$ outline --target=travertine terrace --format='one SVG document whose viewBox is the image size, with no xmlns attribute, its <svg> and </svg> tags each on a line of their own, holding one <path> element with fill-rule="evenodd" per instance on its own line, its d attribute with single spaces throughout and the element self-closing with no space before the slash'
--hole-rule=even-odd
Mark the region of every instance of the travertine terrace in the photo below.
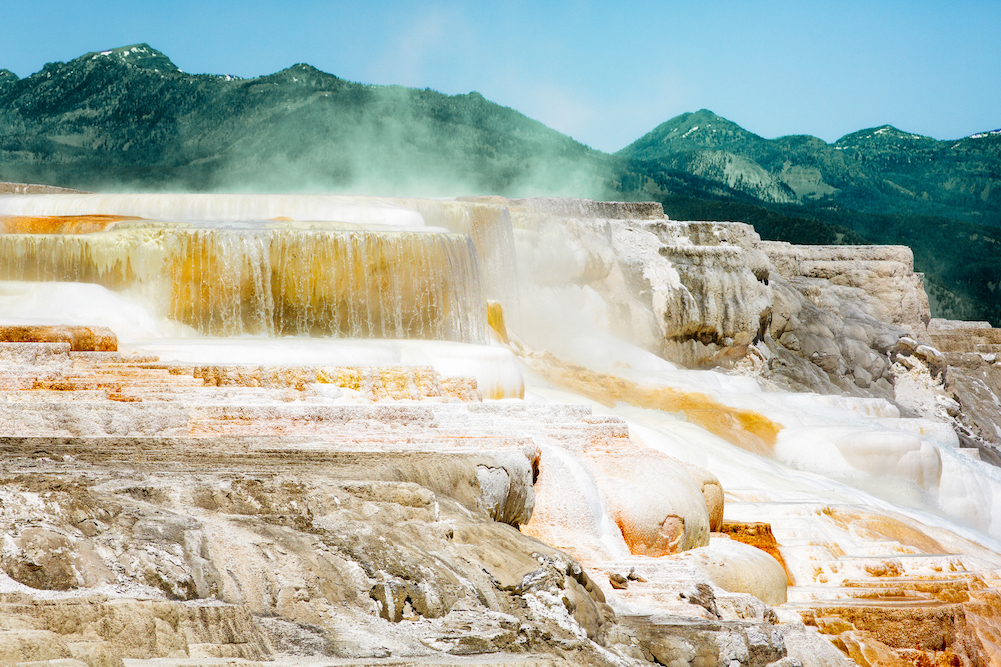
<svg viewBox="0 0 1001 667">
<path fill-rule="evenodd" d="M 488 198 L 449 201 L 341 197 L 19 194 L 0 199 L 0 350 L 0 447 L 3 451 L 0 662 L 53 665 L 391 664 L 990 665 L 1001 652 L 999 521 L 998 427 L 993 329 L 929 320 L 923 288 L 905 248 L 801 247 L 762 242 L 746 224 L 667 221 L 657 205 Z"/>
</svg>

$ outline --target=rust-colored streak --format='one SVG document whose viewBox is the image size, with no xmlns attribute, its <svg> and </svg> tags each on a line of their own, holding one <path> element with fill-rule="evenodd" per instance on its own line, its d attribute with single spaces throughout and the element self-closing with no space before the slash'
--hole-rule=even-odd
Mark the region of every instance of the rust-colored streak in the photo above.
<svg viewBox="0 0 1001 667">
<path fill-rule="evenodd" d="M 794 580 L 781 553 L 769 523 L 763 522 L 748 522 L 724 521 L 719 531 L 734 540 L 758 548 L 772 556 L 781 564 L 786 574 L 788 585 L 795 585 Z"/>
<path fill-rule="evenodd" d="M 13 234 L 83 234 L 106 231 L 114 227 L 117 222 L 128 220 L 136 220 L 141 218 L 125 216 L 95 214 L 93 215 L 54 216 L 0 216 L 0 233 Z"/>
<path fill-rule="evenodd" d="M 667 517 L 661 526 L 644 525 L 634 520 L 628 513 L 612 510 L 613 519 L 620 530 L 631 554 L 652 557 L 661 557 L 677 553 L 682 550 L 679 546 L 683 536 L 685 525 L 684 519 L 675 516 Z"/>
<path fill-rule="evenodd" d="M 767 456 L 771 454 L 781 425 L 756 412 L 722 405 L 706 394 L 682 391 L 670 388 L 641 384 L 612 374 L 596 372 L 582 366 L 561 360 L 547 353 L 524 357 L 525 362 L 545 379 L 584 395 L 611 408 L 620 401 L 641 408 L 684 414 L 687 421 L 694 423 L 730 443 L 756 454 Z"/>
<path fill-rule="evenodd" d="M 33 343 L 69 343 L 71 351 L 89 351 L 110 352 L 117 351 L 118 343 L 116 333 L 104 327 L 91 327 L 64 325 L 9 325 L 0 327 L 0 342 Z"/>
</svg>

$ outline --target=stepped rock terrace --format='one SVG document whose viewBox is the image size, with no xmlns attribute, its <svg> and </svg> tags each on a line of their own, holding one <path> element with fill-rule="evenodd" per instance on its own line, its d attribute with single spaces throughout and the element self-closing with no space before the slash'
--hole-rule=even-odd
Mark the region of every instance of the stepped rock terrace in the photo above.
<svg viewBox="0 0 1001 667">
<path fill-rule="evenodd" d="M 810 248 L 764 243 L 746 224 L 668 221 L 655 205 L 540 199 L 429 200 L 337 197 L 26 194 L 0 197 L 0 392 L 1 477 L 0 656 L 5 662 L 56 665 L 435 664 L 776 665 L 992 665 L 1001 651 L 1001 532 L 993 508 L 1001 494 L 989 397 L 997 388 L 987 332 L 929 320 L 925 294 L 905 248 Z"/>
</svg>

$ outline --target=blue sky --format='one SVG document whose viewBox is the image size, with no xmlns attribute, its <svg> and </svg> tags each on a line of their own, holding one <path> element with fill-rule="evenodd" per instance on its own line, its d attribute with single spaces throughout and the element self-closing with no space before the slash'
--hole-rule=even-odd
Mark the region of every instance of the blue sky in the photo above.
<svg viewBox="0 0 1001 667">
<path fill-rule="evenodd" d="M 600 150 L 616 151 L 664 121 L 683 112 L 707 108 L 765 137 L 806 133 L 831 141 L 851 131 L 886 124 L 945 140 L 1001 127 L 1001 2 L 861 1 L 828 2 L 674 1 L 441 2 L 225 1 L 0 1 L 0 66 L 25 77 L 52 61 L 66 61 L 91 51 L 147 41 L 187 72 L 258 76 L 302 62 L 353 81 L 431 88 L 451 95 L 477 90 L 490 100 L 511 107 Z"/>
</svg>

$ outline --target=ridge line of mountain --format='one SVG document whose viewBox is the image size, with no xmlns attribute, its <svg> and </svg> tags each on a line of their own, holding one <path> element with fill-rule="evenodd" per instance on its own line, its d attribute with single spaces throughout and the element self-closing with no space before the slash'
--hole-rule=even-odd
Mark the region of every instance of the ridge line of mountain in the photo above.
<svg viewBox="0 0 1001 667">
<path fill-rule="evenodd" d="M 265 78 L 301 67 L 309 68 L 315 72 L 341 80 L 337 75 L 325 72 L 307 63 L 296 63 L 288 67 L 269 74 L 264 74 L 254 77 L 243 77 L 234 75 L 209 73 L 193 74 L 187 73 L 179 68 L 162 52 L 144 42 L 104 50 L 88 52 L 65 63 L 47 63 L 43 69 L 24 78 L 28 79 L 45 71 L 46 66 L 62 64 L 72 64 L 89 58 L 93 60 L 99 57 L 118 57 L 122 63 L 147 68 L 154 68 L 154 63 L 167 66 L 169 71 L 192 76 L 203 76 L 224 77 L 230 80 L 249 80 Z M 849 137 L 866 133 L 878 133 L 882 131 L 891 131 L 901 136 L 944 142 L 955 142 L 995 135 L 1001 135 L 1001 128 L 985 130 L 954 139 L 936 139 L 932 137 L 903 131 L 890 124 L 886 124 L 858 130 L 847 134 L 833 142 L 827 142 L 815 135 L 807 134 L 794 134 L 782 135 L 769 139 L 745 129 L 736 123 L 716 114 L 708 109 L 703 108 L 693 112 L 685 112 L 669 119 L 650 132 L 655 132 L 664 125 L 681 122 L 690 117 L 708 114 L 714 119 L 730 123 L 751 135 L 764 141 L 775 141 L 793 138 L 803 138 L 816 139 L 832 146 L 837 145 Z M 10 70 L 0 68 L 0 80 L 6 77 L 19 81 L 23 80 Z M 599 151 L 613 155 L 621 153 L 627 150 L 629 146 L 617 151 Z M 475 90 L 465 95 L 480 95 Z M 358 82 L 362 85 L 377 85 Z"/>
</svg>

